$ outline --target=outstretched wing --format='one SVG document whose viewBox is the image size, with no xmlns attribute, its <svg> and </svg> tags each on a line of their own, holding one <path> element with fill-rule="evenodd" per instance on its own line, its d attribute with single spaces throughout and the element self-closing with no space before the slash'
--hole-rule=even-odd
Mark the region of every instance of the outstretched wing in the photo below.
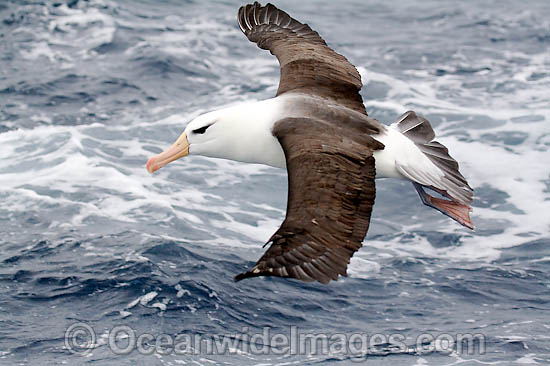
<svg viewBox="0 0 550 366">
<path fill-rule="evenodd" d="M 287 211 L 286 217 L 280 228 L 270 239 L 267 244 L 271 243 L 270 247 L 251 270 L 236 276 L 236 280 L 258 276 L 274 276 L 295 278 L 305 281 L 318 281 L 325 284 L 341 275 L 346 276 L 346 269 L 351 257 L 361 246 L 368 229 L 373 204 L 375 197 L 375 164 L 372 154 L 374 150 L 383 148 L 382 144 L 365 134 L 350 134 L 350 138 L 337 127 L 322 121 L 309 119 L 287 118 L 276 123 L 273 132 L 280 142 L 285 153 L 289 181 Z"/>
<path fill-rule="evenodd" d="M 276 56 L 280 64 L 280 81 L 277 95 L 290 91 L 310 93 L 332 99 L 341 104 L 365 114 L 366 110 L 359 92 L 362 86 L 360 75 L 354 66 L 343 56 L 333 51 L 319 35 L 316 31 L 292 18 L 285 12 L 270 4 L 263 6 L 257 2 L 239 8 L 238 19 L 241 29 L 250 41 L 255 42 L 260 48 L 269 50 L 272 54 Z"/>
</svg>

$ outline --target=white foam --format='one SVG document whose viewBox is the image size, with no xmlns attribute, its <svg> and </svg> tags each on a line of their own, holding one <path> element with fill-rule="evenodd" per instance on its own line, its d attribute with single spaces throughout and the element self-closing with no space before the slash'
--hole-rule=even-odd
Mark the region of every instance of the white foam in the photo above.
<svg viewBox="0 0 550 366">
<path fill-rule="evenodd" d="M 119 312 L 119 313 L 121 317 L 121 319 L 127 318 L 128 317 L 132 315 L 132 313 L 128 311 L 122 310 L 120 311 Z"/>
<path fill-rule="evenodd" d="M 157 308 L 162 312 L 164 312 L 165 311 L 167 307 L 166 304 L 157 302 L 153 304 L 152 303 L 151 307 L 156 308 Z"/>
<path fill-rule="evenodd" d="M 348 270 L 351 275 L 350 277 L 367 279 L 372 278 L 375 274 L 380 273 L 381 265 L 374 261 L 371 261 L 363 258 L 359 255 L 353 256 L 348 267 Z"/>
<path fill-rule="evenodd" d="M 116 31 L 117 25 L 113 17 L 101 10 L 105 5 L 105 1 L 91 0 L 85 7 L 77 8 L 69 8 L 66 3 L 56 7 L 53 13 L 49 7 L 43 7 L 43 22 L 34 24 L 32 29 L 26 23 L 13 30 L 14 34 L 23 33 L 29 35 L 34 40 L 21 46 L 20 51 L 22 58 L 33 61 L 44 57 L 61 69 L 68 69 L 74 67 L 76 59 L 87 59 L 96 54 L 94 50 L 98 46 L 112 42 Z M 110 7 L 116 7 L 112 3 Z M 41 32 L 39 26 L 43 28 Z"/>
<path fill-rule="evenodd" d="M 70 42 L 79 42 L 80 47 L 84 46 L 89 49 L 96 47 L 103 44 L 112 42 L 116 28 L 115 20 L 109 15 L 102 12 L 98 9 L 93 7 L 88 7 L 84 9 L 71 9 L 66 4 L 62 4 L 57 10 L 65 14 L 61 16 L 57 16 L 51 20 L 48 26 L 49 31 L 53 34 L 56 29 L 62 30 L 64 34 L 62 37 L 54 37 L 51 39 L 52 43 L 58 44 L 75 45 Z M 79 34 L 82 29 L 88 30 L 83 34 Z"/>
<path fill-rule="evenodd" d="M 157 296 L 159 294 L 155 291 L 152 291 L 148 293 L 142 296 L 141 295 L 140 301 L 139 301 L 142 306 L 145 306 Z"/>
</svg>

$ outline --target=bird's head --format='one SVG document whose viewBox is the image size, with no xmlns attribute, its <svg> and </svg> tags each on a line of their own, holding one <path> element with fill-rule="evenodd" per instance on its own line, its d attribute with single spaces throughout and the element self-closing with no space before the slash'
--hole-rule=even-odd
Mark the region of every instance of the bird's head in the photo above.
<svg viewBox="0 0 550 366">
<path fill-rule="evenodd" d="M 191 154 L 218 157 L 219 153 L 223 149 L 227 139 L 229 138 L 228 134 L 231 129 L 228 123 L 215 112 L 211 112 L 199 116 L 190 122 L 176 141 L 169 148 L 157 155 L 150 158 L 146 165 L 148 171 L 152 173 L 173 161 Z"/>
<path fill-rule="evenodd" d="M 284 154 L 279 143 L 272 133 L 271 127 L 274 119 L 273 102 L 266 101 L 253 102 L 221 109 L 201 115 L 190 122 L 176 141 L 165 151 L 149 159 L 146 166 L 148 171 L 152 173 L 173 161 L 188 155 L 200 155 L 208 157 L 228 159 L 243 162 L 264 164 L 281 168 L 285 166 Z"/>
<path fill-rule="evenodd" d="M 161 153 L 149 159 L 146 165 L 148 171 L 152 173 L 173 161 L 188 155 L 195 155 L 249 162 L 254 161 L 254 156 L 248 156 L 256 149 L 264 147 L 258 136 L 258 125 L 250 114 L 243 113 L 243 106 L 236 106 L 218 110 L 201 115 L 190 122 L 176 141 L 167 149 Z"/>
</svg>

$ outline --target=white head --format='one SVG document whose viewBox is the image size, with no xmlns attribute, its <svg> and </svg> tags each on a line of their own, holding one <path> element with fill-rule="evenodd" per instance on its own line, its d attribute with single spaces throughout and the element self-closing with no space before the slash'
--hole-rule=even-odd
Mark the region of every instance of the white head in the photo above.
<svg viewBox="0 0 550 366">
<path fill-rule="evenodd" d="M 274 121 L 270 117 L 270 113 L 265 114 L 265 109 L 256 107 L 263 102 L 258 103 L 241 105 L 227 108 L 203 114 L 196 118 L 187 125 L 184 131 L 172 146 L 163 152 L 149 159 L 147 163 L 147 170 L 152 173 L 171 162 L 187 155 L 200 155 L 209 157 L 220 158 L 252 163 L 260 163 L 284 168 L 284 154 L 276 138 L 272 135 L 271 130 Z"/>
</svg>

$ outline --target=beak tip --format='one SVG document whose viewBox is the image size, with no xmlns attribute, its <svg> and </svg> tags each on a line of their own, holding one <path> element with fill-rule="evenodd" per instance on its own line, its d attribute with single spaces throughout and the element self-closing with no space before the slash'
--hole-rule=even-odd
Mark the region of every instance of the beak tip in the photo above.
<svg viewBox="0 0 550 366">
<path fill-rule="evenodd" d="M 171 162 L 189 154 L 189 143 L 186 136 L 185 131 L 172 146 L 159 154 L 152 157 L 147 161 L 146 166 L 147 171 L 151 174 L 158 170 L 167 164 Z"/>
<path fill-rule="evenodd" d="M 146 164 L 146 168 L 148 172 L 152 174 L 156 169 L 155 169 L 153 165 L 155 160 L 155 157 L 151 157 L 147 162 Z"/>
</svg>

